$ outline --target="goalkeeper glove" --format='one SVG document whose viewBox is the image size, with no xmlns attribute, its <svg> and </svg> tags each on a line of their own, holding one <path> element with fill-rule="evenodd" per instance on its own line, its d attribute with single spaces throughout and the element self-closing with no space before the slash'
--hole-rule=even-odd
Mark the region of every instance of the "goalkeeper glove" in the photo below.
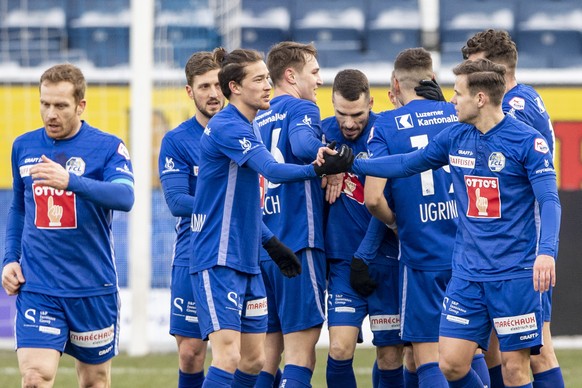
<svg viewBox="0 0 582 388">
<path fill-rule="evenodd" d="M 321 166 L 315 165 L 314 166 L 315 171 L 318 176 L 331 175 L 340 173 L 348 171 L 351 167 L 355 158 L 352 151 L 348 146 L 344 144 L 337 153 L 332 155 L 325 153 L 324 158 L 325 163 Z"/>
<path fill-rule="evenodd" d="M 420 85 L 415 87 L 415 91 L 418 96 L 423 97 L 429 100 L 442 101 L 446 101 L 446 100 L 439 85 L 436 80 L 421 80 Z"/>
<path fill-rule="evenodd" d="M 377 283 L 370 277 L 368 269 L 368 265 L 361 259 L 353 257 L 351 264 L 350 277 L 350 284 L 352 288 L 362 296 L 366 297 L 372 294 L 377 287 Z"/>
<path fill-rule="evenodd" d="M 284 244 L 275 236 L 274 236 L 266 242 L 263 246 L 271 258 L 277 265 L 284 276 L 291 278 L 300 274 L 302 270 L 300 261 L 292 250 Z"/>
</svg>

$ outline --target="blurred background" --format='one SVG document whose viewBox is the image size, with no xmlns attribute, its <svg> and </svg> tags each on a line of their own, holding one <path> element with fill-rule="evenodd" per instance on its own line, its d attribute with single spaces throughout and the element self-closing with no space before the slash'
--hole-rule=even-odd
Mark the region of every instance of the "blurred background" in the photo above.
<svg viewBox="0 0 582 388">
<path fill-rule="evenodd" d="M 253 48 L 266 53 L 272 44 L 285 40 L 316 43 L 325 84 L 318 92 L 318 104 L 324 117 L 332 116 L 331 83 L 338 70 L 349 67 L 363 70 L 371 80 L 376 112 L 391 109 L 387 95 L 393 60 L 402 49 L 423 46 L 433 54 L 435 71 L 447 98 L 452 98 L 452 67 L 462 60 L 460 49 L 475 32 L 490 28 L 508 30 L 519 49 L 518 82 L 534 85 L 539 91 L 552 118 L 556 136 L 556 163 L 562 203 L 563 219 L 558 268 L 558 286 L 555 292 L 553 331 L 568 346 L 582 346 L 582 301 L 579 284 L 582 273 L 580 227 L 582 215 L 582 13 L 582 0 L 164 0 L 0 0 L 0 110 L 2 126 L 0 133 L 0 205 L 0 252 L 4 252 L 4 240 L 7 211 L 12 197 L 10 161 L 11 144 L 18 135 L 42 126 L 38 109 L 38 80 L 43 71 L 52 64 L 69 61 L 82 69 L 89 83 L 84 119 L 96 127 L 119 136 L 131 146 L 132 153 L 143 148 L 148 151 L 148 162 L 134 165 L 134 170 L 143 170 L 151 176 L 151 185 L 137 193 L 147 199 L 148 225 L 145 236 L 129 230 L 129 215 L 116 212 L 114 223 L 117 263 L 123 302 L 122 346 L 130 346 L 126 329 L 136 325 L 136 315 L 129 307 L 136 294 L 131 278 L 131 260 L 147 269 L 146 288 L 137 293 L 148 300 L 141 318 L 152 347 L 173 350 L 175 345 L 167 330 L 168 325 L 170 270 L 175 220 L 168 211 L 159 186 L 156 161 L 163 134 L 195 113 L 185 91 L 184 65 L 193 52 L 223 46 L 230 50 L 240 47 Z M 12 347 L 14 300 L 0 292 L 0 346 Z M 145 94 L 141 100 L 132 97 L 132 77 L 141 66 L 149 66 L 149 77 L 140 81 L 152 86 L 151 95 Z M 143 106 L 142 114 L 151 117 L 141 133 L 138 129 L 131 130 L 131 112 Z M 138 239 L 149 247 L 145 254 L 131 258 L 131 241 Z M 130 56 L 143 45 L 151 49 L 151 61 Z M 135 35 L 141 21 L 135 15 L 144 15 L 143 22 L 152 34 Z M 367 328 L 366 341 L 372 339 Z"/>
</svg>

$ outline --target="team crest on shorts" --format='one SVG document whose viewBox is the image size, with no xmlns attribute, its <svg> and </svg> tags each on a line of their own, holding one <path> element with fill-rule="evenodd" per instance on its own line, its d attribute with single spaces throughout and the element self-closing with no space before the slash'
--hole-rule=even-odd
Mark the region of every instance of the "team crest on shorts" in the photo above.
<svg viewBox="0 0 582 388">
<path fill-rule="evenodd" d="M 506 159 L 504 155 L 500 152 L 492 152 L 488 160 L 488 165 L 489 169 L 493 172 L 500 172 L 505 166 Z"/>
</svg>

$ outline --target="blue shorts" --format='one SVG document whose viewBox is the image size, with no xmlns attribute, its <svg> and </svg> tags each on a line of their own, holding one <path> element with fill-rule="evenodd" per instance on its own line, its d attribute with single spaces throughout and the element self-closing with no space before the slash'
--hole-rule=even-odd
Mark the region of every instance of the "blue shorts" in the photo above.
<svg viewBox="0 0 582 388">
<path fill-rule="evenodd" d="M 449 283 L 443 305 L 443 310 L 440 322 L 440 336 L 464 339 L 475 342 L 483 349 L 487 349 L 491 328 L 495 328 L 500 344 L 500 350 L 504 352 L 531 348 L 531 354 L 538 354 L 542 343 L 542 309 L 541 294 L 533 289 L 532 278 L 522 278 L 500 281 L 478 282 L 467 281 L 453 276 Z"/>
<path fill-rule="evenodd" d="M 393 264 L 371 262 L 369 266 L 369 272 L 378 285 L 377 289 L 368 297 L 363 297 L 353 290 L 350 284 L 350 261 L 344 260 L 329 260 L 328 299 L 328 326 L 349 326 L 360 327 L 366 315 L 369 315 L 370 324 L 373 335 L 373 346 L 389 346 L 403 343 L 400 337 L 400 322 L 398 288 L 398 263 L 395 259 Z"/>
<path fill-rule="evenodd" d="M 404 263 L 400 262 L 400 278 L 402 333 L 402 339 L 407 342 L 415 342 L 419 343 L 432 342 L 438 342 L 439 336 L 439 325 L 442 308 L 442 303 L 444 298 L 447 285 L 451 277 L 451 270 L 432 271 L 418 270 L 408 267 Z"/>
<path fill-rule="evenodd" d="M 89 364 L 101 364 L 118 354 L 119 326 L 119 309 L 120 305 L 118 293 L 99 296 L 77 298 L 52 296 L 31 292 L 21 291 L 16 298 L 16 312 L 15 326 L 16 348 L 45 348 L 67 353 L 81 362 Z"/>
<path fill-rule="evenodd" d="M 268 332 L 281 332 L 285 334 L 296 332 L 322 325 L 325 320 L 324 292 L 325 288 L 326 261 L 324 252 L 317 249 L 305 249 L 295 253 L 302 264 L 302 274 L 291 279 L 284 277 L 275 263 L 271 260 L 261 261 L 261 268 L 266 289 L 269 309 Z"/>
<path fill-rule="evenodd" d="M 196 305 L 193 293 L 189 270 L 188 266 L 174 266 L 172 267 L 171 282 L 170 332 L 171 335 L 179 335 L 185 337 L 202 339 L 199 326 Z"/>
<path fill-rule="evenodd" d="M 551 322 L 552 306 L 552 299 L 553 289 L 554 288 L 550 287 L 549 291 L 545 292 L 542 295 L 543 313 L 543 321 L 546 322 Z"/>
<path fill-rule="evenodd" d="M 240 272 L 231 268 L 222 266 L 215 266 L 209 269 L 198 272 L 191 275 L 191 282 L 197 304 L 198 316 L 202 339 L 206 340 L 209 334 L 219 330 L 228 329 L 244 333 L 265 333 L 267 329 L 267 300 L 264 285 L 261 274 L 251 274 Z"/>
</svg>

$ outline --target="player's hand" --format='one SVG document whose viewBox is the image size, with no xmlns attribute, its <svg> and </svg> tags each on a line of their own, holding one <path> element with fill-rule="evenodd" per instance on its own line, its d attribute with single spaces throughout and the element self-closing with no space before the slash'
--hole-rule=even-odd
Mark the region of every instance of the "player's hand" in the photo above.
<svg viewBox="0 0 582 388">
<path fill-rule="evenodd" d="M 274 235 L 271 239 L 266 242 L 263 246 L 271 258 L 277 265 L 284 276 L 291 278 L 301 274 L 302 268 L 300 261 L 292 250 L 284 244 Z"/>
<path fill-rule="evenodd" d="M 20 264 L 17 262 L 12 262 L 7 264 L 3 267 L 2 274 L 2 285 L 8 295 L 14 295 L 18 294 L 20 287 L 25 281 Z"/>
<path fill-rule="evenodd" d="M 418 96 L 423 97 L 429 100 L 442 101 L 446 101 L 444 96 L 442 90 L 436 80 L 432 79 L 433 80 L 421 80 L 420 85 L 415 87 L 415 91 Z"/>
<path fill-rule="evenodd" d="M 544 292 L 548 291 L 550 287 L 554 287 L 556 283 L 555 261 L 552 256 L 542 254 L 538 255 L 535 261 L 533 269 L 533 275 L 534 289 L 535 291 Z"/>
<path fill-rule="evenodd" d="M 350 277 L 350 284 L 352 288 L 362 296 L 366 297 L 372 294 L 377 287 L 377 283 L 370 277 L 367 264 L 363 260 L 359 258 L 353 257 L 351 264 Z"/>
<path fill-rule="evenodd" d="M 64 167 L 48 158 L 44 155 L 41 156 L 42 161 L 39 163 L 31 167 L 30 172 L 32 178 L 35 184 L 38 184 L 44 186 L 48 186 L 56 189 L 65 190 L 67 189 L 69 182 L 69 174 Z"/>
<path fill-rule="evenodd" d="M 326 188 L 326 194 L 325 199 L 329 204 L 333 204 L 340 196 L 342 192 L 342 188 L 343 186 L 345 173 L 341 173 L 339 174 L 329 175 L 322 177 L 322 188 Z"/>
<path fill-rule="evenodd" d="M 320 147 L 317 154 L 316 159 L 313 163 L 315 165 L 320 166 L 324 164 L 325 163 L 324 156 L 327 153 L 331 155 L 334 155 L 338 153 L 335 150 L 337 142 L 335 140 L 323 147 Z M 321 187 L 324 188 L 324 186 Z"/>
<path fill-rule="evenodd" d="M 327 149 L 327 147 L 321 147 L 325 150 L 323 153 L 323 165 L 314 164 L 314 168 L 317 175 L 322 176 L 336 174 L 348 171 L 351 167 L 355 158 L 352 151 L 348 146 L 343 144 L 338 152 Z M 318 157 L 319 159 L 319 152 Z"/>
</svg>

